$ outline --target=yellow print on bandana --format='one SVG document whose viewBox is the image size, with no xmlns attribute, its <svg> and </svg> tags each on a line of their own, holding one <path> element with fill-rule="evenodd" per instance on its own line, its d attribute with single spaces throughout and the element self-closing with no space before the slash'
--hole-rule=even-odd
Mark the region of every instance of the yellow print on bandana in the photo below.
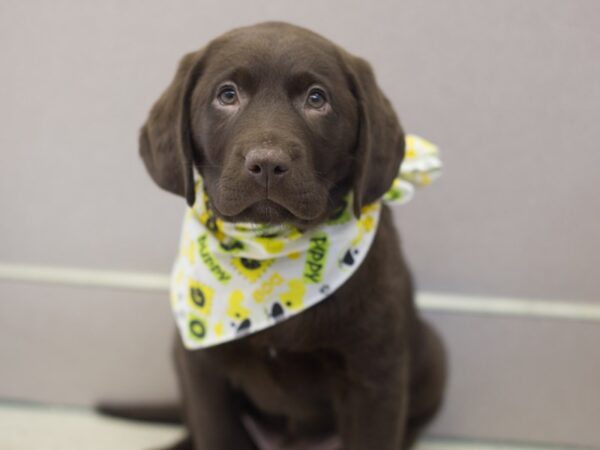
<svg viewBox="0 0 600 450">
<path fill-rule="evenodd" d="M 194 240 L 189 238 L 187 232 L 184 236 L 184 242 L 186 242 L 182 249 L 182 254 L 186 256 L 190 265 L 195 264 L 197 249 L 196 250 L 197 244 Z"/>
<path fill-rule="evenodd" d="M 188 301 L 190 306 L 199 313 L 206 315 L 210 314 L 212 306 L 212 301 L 214 292 L 212 288 L 200 282 L 189 279 Z"/>
<path fill-rule="evenodd" d="M 237 271 L 251 282 L 253 283 L 257 281 L 266 271 L 273 262 L 272 259 L 263 260 L 238 257 L 230 259 L 231 264 L 237 269 Z"/>
<path fill-rule="evenodd" d="M 243 306 L 244 297 L 243 293 L 239 288 L 231 293 L 229 298 L 228 303 L 227 315 L 231 318 L 235 320 L 243 320 L 248 318 L 250 313 L 249 309 Z"/>
<path fill-rule="evenodd" d="M 276 272 L 271 275 L 271 277 L 263 282 L 259 288 L 254 291 L 252 295 L 256 303 L 262 303 L 268 295 L 272 293 L 275 288 L 280 285 L 283 284 L 284 280 L 282 276 Z"/>
<path fill-rule="evenodd" d="M 258 243 L 263 246 L 266 251 L 271 254 L 275 254 L 280 252 L 283 250 L 285 243 L 283 240 L 275 238 L 265 237 L 256 237 L 255 240 Z"/>
<path fill-rule="evenodd" d="M 366 214 L 362 216 L 357 224 L 358 232 L 355 238 L 351 242 L 353 246 L 358 245 L 363 238 L 365 233 L 367 233 L 374 229 L 375 221 L 371 215 Z"/>
<path fill-rule="evenodd" d="M 214 332 L 217 337 L 221 337 L 223 334 L 224 330 L 224 326 L 222 321 L 218 321 L 214 326 Z"/>
<path fill-rule="evenodd" d="M 281 294 L 280 297 L 281 300 L 286 307 L 291 310 L 296 310 L 300 309 L 303 305 L 303 298 L 306 292 L 306 288 L 304 282 L 300 279 L 293 279 L 288 282 L 289 290 Z"/>
<path fill-rule="evenodd" d="M 231 274 L 222 267 L 219 263 L 214 257 L 210 251 L 207 244 L 207 234 L 202 234 L 198 239 L 198 252 L 202 261 L 210 271 L 217 279 L 219 281 L 224 284 L 228 282 L 231 278 Z"/>
<path fill-rule="evenodd" d="M 327 233 L 317 233 L 310 238 L 308 249 L 306 253 L 306 258 L 303 275 L 305 283 L 318 283 L 322 281 L 329 247 L 329 239 Z"/>
</svg>

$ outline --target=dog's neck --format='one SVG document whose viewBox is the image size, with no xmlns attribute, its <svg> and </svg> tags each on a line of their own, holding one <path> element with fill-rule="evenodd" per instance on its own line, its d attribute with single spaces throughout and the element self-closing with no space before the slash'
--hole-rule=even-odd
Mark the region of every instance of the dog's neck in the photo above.
<svg viewBox="0 0 600 450">
<path fill-rule="evenodd" d="M 185 346 L 190 349 L 202 348 L 233 340 L 264 329 L 299 313 L 325 299 L 353 274 L 368 252 L 376 231 L 382 204 L 377 202 L 363 208 L 360 218 L 355 217 L 352 210 L 352 193 L 345 196 L 343 204 L 330 220 L 303 232 L 295 226 L 224 222 L 211 209 L 208 199 L 199 181 L 197 189 L 197 201 L 185 216 L 179 256 L 174 267 L 172 282 L 172 306 Z"/>
</svg>

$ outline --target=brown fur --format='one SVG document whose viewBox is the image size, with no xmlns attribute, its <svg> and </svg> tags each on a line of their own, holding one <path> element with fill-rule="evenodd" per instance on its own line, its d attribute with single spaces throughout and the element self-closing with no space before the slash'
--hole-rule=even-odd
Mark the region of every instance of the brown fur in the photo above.
<svg viewBox="0 0 600 450">
<path fill-rule="evenodd" d="M 278 22 L 233 30 L 205 47 L 184 57 L 172 83 L 153 108 L 140 136 L 140 152 L 152 177 L 162 187 L 194 202 L 193 168 L 202 175 L 211 204 L 217 214 L 227 221 L 290 222 L 305 230 L 331 217 L 351 188 L 355 192 L 354 212 L 359 215 L 361 206 L 375 201 L 389 188 L 404 154 L 404 135 L 390 103 L 378 87 L 369 64 L 307 30 Z M 417 431 L 439 408 L 445 379 L 444 352 L 439 338 L 418 316 L 414 306 L 411 278 L 404 261 L 389 211 L 385 207 L 370 253 L 348 282 L 317 306 L 266 330 L 229 343 L 199 351 L 187 351 L 177 338 L 175 353 L 189 437 L 175 448 L 202 450 L 249 450 L 257 448 L 242 420 L 248 417 L 265 430 L 285 436 L 288 442 L 277 448 L 318 448 L 307 439 L 336 433 L 344 450 L 397 450 L 409 447 Z M 221 82 L 233 83 L 237 90 L 237 103 L 229 106 L 217 101 Z M 322 87 L 327 101 L 325 108 L 308 107 L 307 96 L 313 86 Z M 260 167 L 253 171 L 255 156 Z"/>
</svg>

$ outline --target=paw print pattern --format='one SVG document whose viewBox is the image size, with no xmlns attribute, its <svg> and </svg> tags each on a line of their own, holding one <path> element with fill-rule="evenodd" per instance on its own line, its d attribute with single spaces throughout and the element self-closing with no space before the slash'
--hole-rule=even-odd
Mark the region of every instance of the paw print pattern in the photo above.
<svg viewBox="0 0 600 450">
<path fill-rule="evenodd" d="M 351 267 L 355 265 L 356 259 L 360 252 L 359 250 L 354 248 L 349 248 L 344 254 L 341 260 L 340 261 L 340 266 L 344 266 Z"/>
</svg>

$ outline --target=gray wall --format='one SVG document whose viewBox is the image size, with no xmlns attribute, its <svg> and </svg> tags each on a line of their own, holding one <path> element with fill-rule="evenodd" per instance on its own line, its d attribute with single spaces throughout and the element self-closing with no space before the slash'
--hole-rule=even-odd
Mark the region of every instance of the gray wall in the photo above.
<svg viewBox="0 0 600 450">
<path fill-rule="evenodd" d="M 332 2 L 231 1 L 211 2 L 172 1 L 30 2 L 4 0 L 0 5 L 0 253 L 1 263 L 167 272 L 174 254 L 184 202 L 153 187 L 137 156 L 137 131 L 153 102 L 171 78 L 179 57 L 232 27 L 270 19 L 285 20 L 314 29 L 372 62 L 382 86 L 393 102 L 407 130 L 425 136 L 442 147 L 446 168 L 443 178 L 395 213 L 420 288 L 441 293 L 516 297 L 554 301 L 581 301 L 600 306 L 600 203 L 597 198 L 600 164 L 600 3 L 594 0 L 495 0 Z M 87 404 L 102 398 L 159 399 L 175 395 L 166 354 L 171 324 L 165 295 L 51 286 L 0 281 L 0 390 L 1 396 Z M 444 435 L 536 440 L 600 446 L 600 324 L 432 313 L 428 316 L 442 329 L 452 353 L 452 381 L 447 407 L 431 432 Z"/>
</svg>

